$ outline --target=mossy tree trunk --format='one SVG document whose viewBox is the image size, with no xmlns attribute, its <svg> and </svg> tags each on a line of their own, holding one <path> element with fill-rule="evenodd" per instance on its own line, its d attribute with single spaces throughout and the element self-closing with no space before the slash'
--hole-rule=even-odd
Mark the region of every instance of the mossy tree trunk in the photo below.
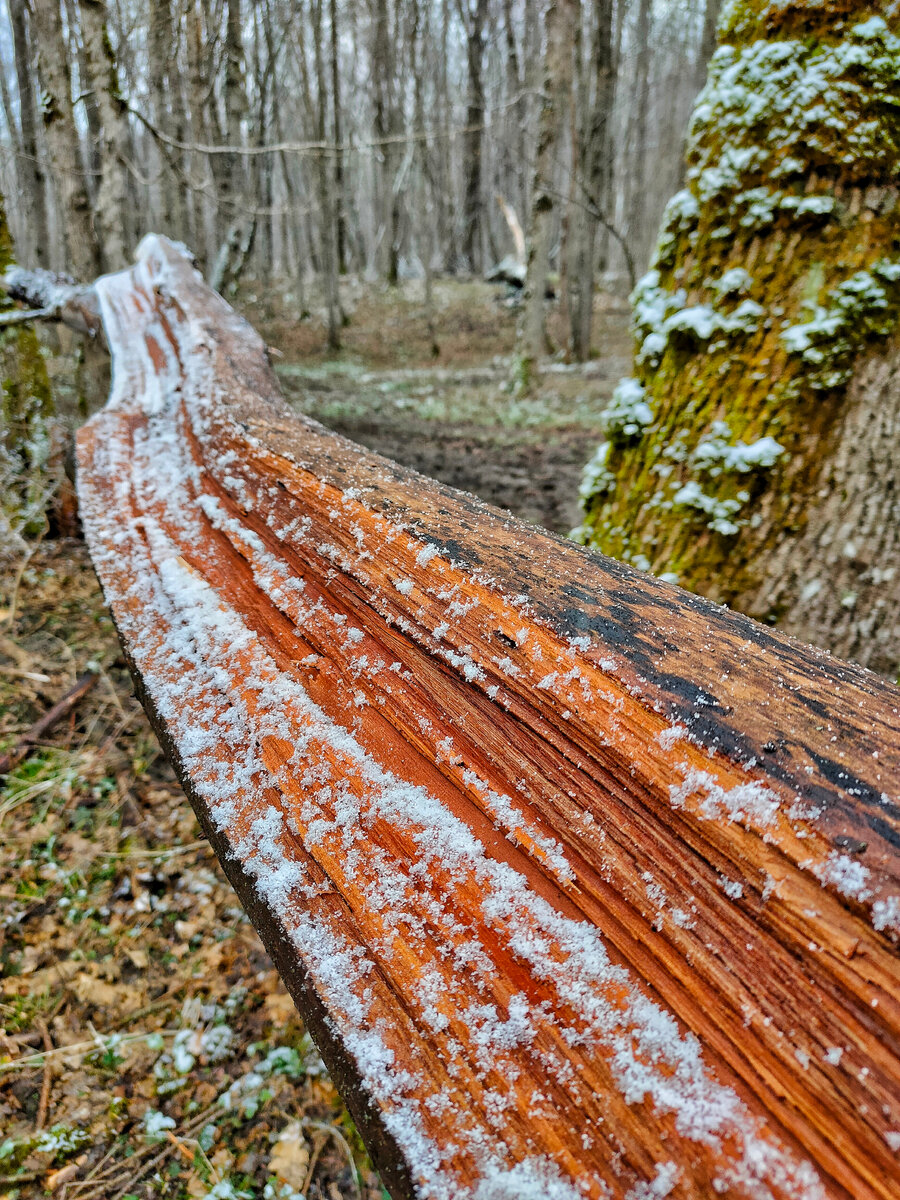
<svg viewBox="0 0 900 1200">
<path fill-rule="evenodd" d="M 40 532 L 45 528 L 47 506 L 59 464 L 55 460 L 51 421 L 53 406 L 46 367 L 35 332 L 30 325 L 19 324 L 0 330 L 0 497 L 0 560 L 23 550 L 23 536 Z M 0 277 L 12 265 L 13 253 L 3 199 L 0 195 Z M 8 310 L 11 306 L 4 293 L 0 293 L 0 311 Z"/>
<path fill-rule="evenodd" d="M 900 221 L 897 204 L 900 169 L 900 22 L 891 6 L 737 0 L 725 6 L 707 83 L 695 106 L 686 155 L 686 186 L 667 207 L 652 269 L 634 292 L 635 378 L 621 382 L 606 413 L 607 439 L 585 469 L 581 540 L 890 675 L 900 670 Z"/>
</svg>

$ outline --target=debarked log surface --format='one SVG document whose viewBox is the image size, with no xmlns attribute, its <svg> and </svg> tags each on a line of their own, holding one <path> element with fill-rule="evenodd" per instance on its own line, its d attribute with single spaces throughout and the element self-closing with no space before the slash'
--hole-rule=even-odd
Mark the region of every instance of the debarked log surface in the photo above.
<svg viewBox="0 0 900 1200">
<path fill-rule="evenodd" d="M 394 1195 L 452 1199 L 701 1198 L 896 1198 L 900 1141 L 900 693 L 882 680 L 664 583 L 557 538 L 378 457 L 292 412 L 281 398 L 260 337 L 209 289 L 175 246 L 154 236 L 143 242 L 136 267 L 96 283 L 115 375 L 110 403 L 79 433 L 79 493 L 86 536 L 144 702 L 231 880 L 280 968 Z"/>
</svg>

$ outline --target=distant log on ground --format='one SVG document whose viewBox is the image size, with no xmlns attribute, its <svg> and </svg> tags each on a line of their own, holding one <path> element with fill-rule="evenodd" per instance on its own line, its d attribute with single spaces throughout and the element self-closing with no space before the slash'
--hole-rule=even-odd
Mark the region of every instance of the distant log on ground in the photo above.
<svg viewBox="0 0 900 1200">
<path fill-rule="evenodd" d="M 97 282 L 115 372 L 111 402 L 79 434 L 79 488 L 86 535 L 142 696 L 223 864 L 286 980 L 394 1195 L 453 1198 L 875 1198 L 897 1197 L 900 1142 L 900 693 L 881 680 L 648 576 L 574 546 L 375 456 L 290 411 L 280 397 L 261 339 L 202 280 L 169 242 L 147 238 L 134 269 Z"/>
</svg>

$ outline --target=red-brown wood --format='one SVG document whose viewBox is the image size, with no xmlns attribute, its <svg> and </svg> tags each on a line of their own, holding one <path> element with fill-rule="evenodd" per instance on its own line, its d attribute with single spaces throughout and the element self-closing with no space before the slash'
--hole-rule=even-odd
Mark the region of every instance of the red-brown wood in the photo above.
<svg viewBox="0 0 900 1200">
<path fill-rule="evenodd" d="M 900 1143 L 900 871 L 900 693 L 882 680 L 622 565 L 585 551 L 373 455 L 290 411 L 280 397 L 261 341 L 164 238 L 146 239 L 133 269 L 97 282 L 115 376 L 110 403 L 79 434 L 79 495 L 86 536 L 140 691 L 222 861 L 275 958 L 395 1195 L 457 1198 L 896 1197 Z"/>
</svg>

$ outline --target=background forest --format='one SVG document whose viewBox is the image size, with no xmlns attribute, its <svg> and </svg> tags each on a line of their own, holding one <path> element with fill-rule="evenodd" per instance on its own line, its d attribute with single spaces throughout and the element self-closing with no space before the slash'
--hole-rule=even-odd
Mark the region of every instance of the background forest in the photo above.
<svg viewBox="0 0 900 1200">
<path fill-rule="evenodd" d="M 295 281 L 297 315 L 304 309 L 307 279 L 318 275 L 326 298 L 337 304 L 335 276 L 349 273 L 391 281 L 433 273 L 481 273 L 517 251 L 501 203 L 527 228 L 544 100 L 557 102 L 560 136 L 554 138 L 546 188 L 553 211 L 553 266 L 567 274 L 573 306 L 583 305 L 596 274 L 626 289 L 646 264 L 664 204 L 678 185 L 687 117 L 703 80 L 714 37 L 716 0 L 682 0 L 656 7 L 648 0 L 594 0 L 553 6 L 563 42 L 575 48 L 551 97 L 544 88 L 544 4 L 510 0 L 276 0 L 66 1 L 60 5 L 9 0 L 2 30 L 2 185 L 20 261 L 92 279 L 98 270 L 119 268 L 144 231 L 163 232 L 190 245 L 207 275 L 226 287 L 243 274 Z M 586 358 L 590 344 L 576 327 L 572 349 Z"/>
</svg>

